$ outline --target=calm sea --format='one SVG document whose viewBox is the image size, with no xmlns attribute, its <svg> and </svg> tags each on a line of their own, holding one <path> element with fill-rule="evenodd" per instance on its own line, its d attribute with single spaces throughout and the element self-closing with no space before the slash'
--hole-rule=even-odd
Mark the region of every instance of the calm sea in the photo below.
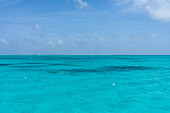
<svg viewBox="0 0 170 113">
<path fill-rule="evenodd" d="M 0 113 L 170 113 L 170 56 L 94 56 L 59 56 L 36 56 L 32 55 L 30 56 L 8 55 L 4 56 L 0 56 Z"/>
</svg>

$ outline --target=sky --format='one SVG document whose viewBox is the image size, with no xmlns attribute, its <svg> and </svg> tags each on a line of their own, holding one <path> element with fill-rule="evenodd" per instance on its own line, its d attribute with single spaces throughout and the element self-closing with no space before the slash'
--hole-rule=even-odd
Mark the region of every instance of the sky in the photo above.
<svg viewBox="0 0 170 113">
<path fill-rule="evenodd" d="M 70 55 L 170 55 L 170 0 L 0 0 L 0 54 L 38 54 L 45 55 L 43 54 Z"/>
</svg>

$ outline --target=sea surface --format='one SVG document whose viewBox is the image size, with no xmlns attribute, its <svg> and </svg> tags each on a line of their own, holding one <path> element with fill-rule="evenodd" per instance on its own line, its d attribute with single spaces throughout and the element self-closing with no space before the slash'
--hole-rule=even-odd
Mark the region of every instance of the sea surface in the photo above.
<svg viewBox="0 0 170 113">
<path fill-rule="evenodd" d="M 170 56 L 101 56 L 97 56 L 93 55 L 89 56 L 84 56 L 72 55 L 74 56 L 51 55 L 2 55 L 0 57 L 0 113 L 170 113 Z"/>
</svg>

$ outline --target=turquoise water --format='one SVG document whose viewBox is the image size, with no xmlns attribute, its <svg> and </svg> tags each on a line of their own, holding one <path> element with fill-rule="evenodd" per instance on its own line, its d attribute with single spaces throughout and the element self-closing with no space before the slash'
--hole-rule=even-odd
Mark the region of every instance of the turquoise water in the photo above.
<svg viewBox="0 0 170 113">
<path fill-rule="evenodd" d="M 170 113 L 170 56 L 20 56 L 16 55 L 10 56 L 0 56 L 0 113 Z"/>
</svg>

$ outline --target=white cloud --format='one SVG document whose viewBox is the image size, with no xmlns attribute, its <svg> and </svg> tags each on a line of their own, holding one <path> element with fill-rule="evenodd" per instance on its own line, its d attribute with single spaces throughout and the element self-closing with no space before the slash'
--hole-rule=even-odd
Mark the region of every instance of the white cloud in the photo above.
<svg viewBox="0 0 170 113">
<path fill-rule="evenodd" d="M 155 38 L 159 36 L 160 35 L 153 33 L 151 36 L 153 37 L 151 38 Z"/>
<path fill-rule="evenodd" d="M 55 43 L 52 41 L 50 39 L 48 43 L 53 46 L 55 46 Z"/>
<path fill-rule="evenodd" d="M 51 40 L 48 41 L 49 45 L 55 46 L 56 44 L 59 45 L 63 45 L 64 44 L 62 40 L 58 40 L 56 43 Z"/>
<path fill-rule="evenodd" d="M 58 40 L 57 43 L 59 45 L 63 45 L 63 41 L 62 40 Z"/>
<path fill-rule="evenodd" d="M 37 30 L 41 30 L 41 26 L 40 28 L 39 24 L 35 24 L 35 29 Z"/>
<path fill-rule="evenodd" d="M 0 0 L 0 8 L 4 8 L 8 6 L 15 5 L 25 0 Z"/>
<path fill-rule="evenodd" d="M 73 0 L 76 4 L 77 2 L 77 8 L 82 9 L 86 8 L 88 5 L 88 3 L 82 0 Z"/>
<path fill-rule="evenodd" d="M 170 21 L 170 0 L 119 0 L 121 1 L 117 4 L 122 4 L 120 5 L 127 3 L 132 3 L 135 8 L 135 9 L 139 8 L 143 10 L 148 13 L 148 14 L 152 19 L 164 21 Z"/>
<path fill-rule="evenodd" d="M 0 41 L 1 44 L 3 44 L 7 45 L 9 43 L 3 38 L 1 38 Z"/>
<path fill-rule="evenodd" d="M 77 39 L 78 43 L 79 42 L 83 41 L 81 39 Z"/>
<path fill-rule="evenodd" d="M 116 0 L 112 0 L 117 2 L 116 6 L 117 5 L 122 5 L 127 3 L 131 1 L 132 0 L 118 0 L 120 1 Z"/>
</svg>

